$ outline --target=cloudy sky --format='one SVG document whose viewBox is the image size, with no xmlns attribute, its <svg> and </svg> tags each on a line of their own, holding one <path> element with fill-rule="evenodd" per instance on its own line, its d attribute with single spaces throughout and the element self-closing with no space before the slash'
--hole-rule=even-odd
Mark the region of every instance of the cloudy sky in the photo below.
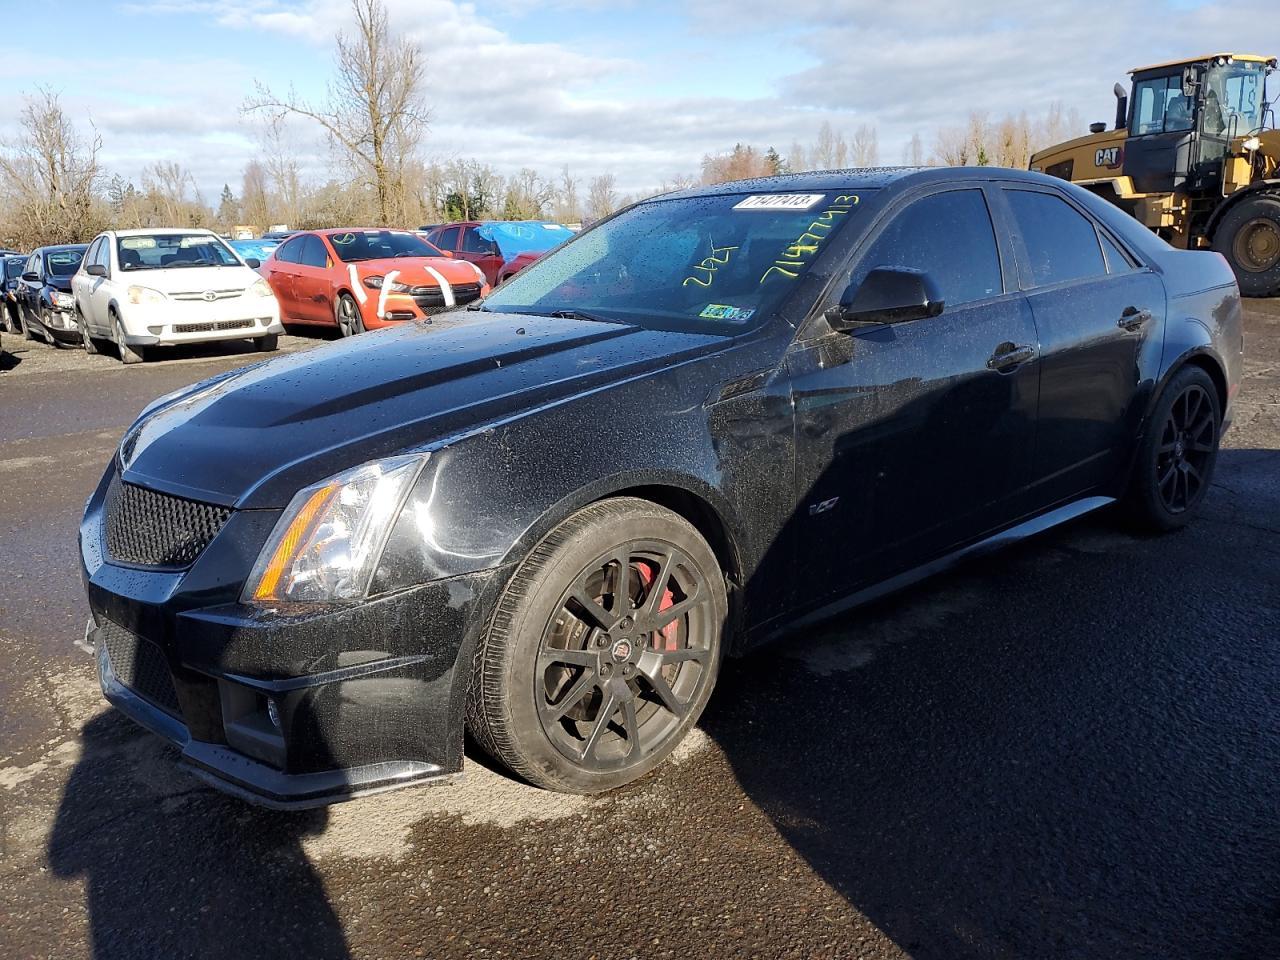
<svg viewBox="0 0 1280 960">
<path fill-rule="evenodd" d="M 427 59 L 432 123 L 425 147 L 433 158 L 477 157 L 508 173 L 526 165 L 552 175 L 566 164 L 581 179 L 612 171 L 623 191 L 650 188 L 675 175 L 697 172 L 701 156 L 743 142 L 786 150 L 794 140 L 811 141 L 824 119 L 849 135 L 861 123 L 878 127 L 882 162 L 901 162 L 904 144 L 918 131 L 928 148 L 938 127 L 962 122 L 969 110 L 1042 116 L 1055 99 L 1087 120 L 1112 118 L 1111 85 L 1134 66 L 1218 49 L 1280 55 L 1280 17 L 1262 0 L 1225 3 L 1194 0 L 1074 0 L 1064 3 L 1005 0 L 824 0 L 820 3 L 771 0 L 507 0 L 468 4 L 449 0 L 387 0 L 393 30 L 419 43 Z M 75 116 L 92 120 L 102 135 L 106 167 L 136 180 L 156 160 L 178 160 L 192 170 L 207 200 L 214 200 L 224 181 L 238 191 L 242 167 L 256 152 L 256 131 L 238 109 L 257 81 L 319 97 L 331 72 L 333 37 L 348 22 L 348 0 L 77 0 L 57 6 L 56 29 L 28 32 L 23 18 L 39 15 L 40 5 L 4 0 L 8 38 L 40 38 L 17 46 L 0 40 L 0 76 L 11 95 L 0 104 L 0 136 L 12 136 L 22 93 L 43 85 L 58 90 Z M 299 127 L 292 133 L 306 169 L 319 173 L 326 165 L 325 147 L 312 131 Z"/>
</svg>

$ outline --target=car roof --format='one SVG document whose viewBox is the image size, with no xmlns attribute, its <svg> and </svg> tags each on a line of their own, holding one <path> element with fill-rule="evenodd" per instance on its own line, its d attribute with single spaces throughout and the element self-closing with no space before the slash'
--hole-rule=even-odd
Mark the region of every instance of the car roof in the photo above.
<svg viewBox="0 0 1280 960">
<path fill-rule="evenodd" d="M 155 228 L 134 228 L 111 231 L 118 237 L 169 235 L 207 234 L 217 236 L 213 231 L 203 228 L 194 227 L 188 228 L 157 227 Z"/>
<path fill-rule="evenodd" d="M 688 198 L 746 193 L 766 193 L 791 191 L 882 188 L 898 184 L 980 179 L 997 180 L 1023 180 L 1031 182 L 1055 182 L 1055 178 L 1011 168 L 995 167 L 876 167 L 797 173 L 741 180 L 706 186 L 698 186 L 648 199 Z"/>
<path fill-rule="evenodd" d="M 65 244 L 44 246 L 36 249 L 33 253 L 43 253 L 63 251 L 79 251 L 87 249 L 88 243 L 81 243 L 77 244 Z"/>
</svg>

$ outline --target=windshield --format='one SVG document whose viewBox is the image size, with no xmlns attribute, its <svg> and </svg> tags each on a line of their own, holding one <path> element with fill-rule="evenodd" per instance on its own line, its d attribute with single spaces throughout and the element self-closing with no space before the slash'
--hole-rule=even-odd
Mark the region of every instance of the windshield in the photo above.
<svg viewBox="0 0 1280 960">
<path fill-rule="evenodd" d="M 6 279 L 14 279 L 22 275 L 25 264 L 25 258 L 6 258 L 4 269 Z"/>
<path fill-rule="evenodd" d="M 84 250 L 61 250 L 49 252 L 45 256 L 45 268 L 47 274 L 59 277 L 70 276 L 76 272 L 82 259 Z"/>
<path fill-rule="evenodd" d="M 1262 107 L 1264 100 L 1265 64 L 1238 61 L 1225 66 L 1215 66 L 1206 73 L 1204 93 L 1204 131 L 1213 134 L 1246 135 L 1259 129 L 1263 126 Z"/>
<path fill-rule="evenodd" d="M 556 223 L 525 221 L 484 223 L 475 232 L 482 238 L 496 243 L 503 256 L 508 259 L 524 252 L 542 253 L 570 238 L 573 234 L 568 228 Z"/>
<path fill-rule="evenodd" d="M 516 275 L 483 301 L 486 309 L 543 315 L 572 310 L 600 319 L 675 330 L 734 334 L 759 324 L 812 268 L 835 235 L 851 220 L 869 191 L 849 192 L 832 191 L 790 194 L 740 194 L 651 201 L 640 204 L 586 232 Z"/>
<path fill-rule="evenodd" d="M 122 270 L 128 271 L 201 267 L 241 266 L 241 262 L 220 238 L 210 234 L 198 233 L 163 233 L 165 234 L 125 236 L 117 239 L 118 259 Z"/>
<path fill-rule="evenodd" d="M 438 249 L 411 232 L 380 230 L 363 230 L 330 233 L 327 237 L 337 256 L 342 262 L 351 262 L 402 257 L 438 257 L 442 255 Z"/>
</svg>

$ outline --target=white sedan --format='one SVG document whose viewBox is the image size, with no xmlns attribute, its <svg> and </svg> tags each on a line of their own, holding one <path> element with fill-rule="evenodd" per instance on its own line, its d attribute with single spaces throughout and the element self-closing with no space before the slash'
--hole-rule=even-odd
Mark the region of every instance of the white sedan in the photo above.
<svg viewBox="0 0 1280 960">
<path fill-rule="evenodd" d="M 97 352 L 97 339 L 114 341 L 124 364 L 140 362 L 147 347 L 249 337 L 260 351 L 276 350 L 279 334 L 284 332 L 276 299 L 267 283 L 255 272 L 256 262 L 246 262 L 213 232 L 199 229 L 152 228 L 103 232 L 89 246 L 71 284 L 76 314 L 87 352 Z"/>
</svg>

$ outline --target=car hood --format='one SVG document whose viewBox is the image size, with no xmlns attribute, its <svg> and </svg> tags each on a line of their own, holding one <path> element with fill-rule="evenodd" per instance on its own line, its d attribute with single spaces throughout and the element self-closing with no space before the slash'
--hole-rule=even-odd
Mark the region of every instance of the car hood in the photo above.
<svg viewBox="0 0 1280 960">
<path fill-rule="evenodd" d="M 299 489 L 363 462 L 447 440 L 493 422 L 628 377 L 657 370 L 679 360 L 719 351 L 729 342 L 723 337 L 646 330 L 635 326 L 574 319 L 467 312 L 366 334 L 235 371 L 155 402 L 125 435 L 118 453 L 126 480 L 194 499 L 243 508 L 282 508 Z"/>
<path fill-rule="evenodd" d="M 397 273 L 396 281 L 416 285 L 436 286 L 438 282 L 434 274 L 438 274 L 451 284 L 468 284 L 478 282 L 480 277 L 470 263 L 442 257 L 399 257 L 356 262 L 352 265 L 361 277 L 389 275 L 393 271 Z"/>
<path fill-rule="evenodd" d="M 237 265 L 221 267 L 189 267 L 158 269 L 143 269 L 120 271 L 119 280 L 126 283 L 151 288 L 166 294 L 201 292 L 209 290 L 225 290 L 244 289 L 259 279 L 258 274 L 247 266 Z"/>
</svg>

